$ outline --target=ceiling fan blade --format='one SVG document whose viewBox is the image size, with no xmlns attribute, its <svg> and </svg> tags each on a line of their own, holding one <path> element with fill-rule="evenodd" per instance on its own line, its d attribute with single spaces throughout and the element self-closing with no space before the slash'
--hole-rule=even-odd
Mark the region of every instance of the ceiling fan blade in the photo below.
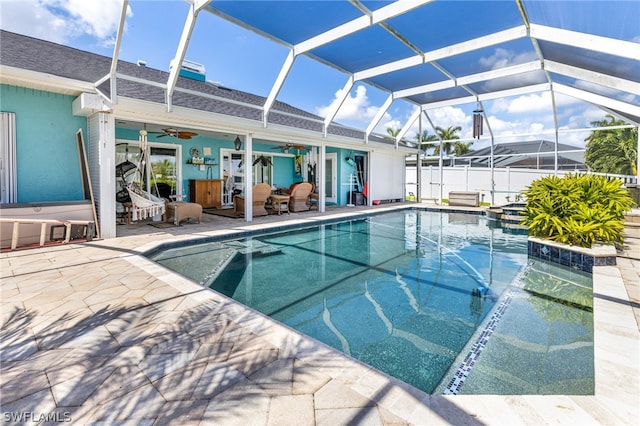
<svg viewBox="0 0 640 426">
<path fill-rule="evenodd" d="M 177 134 L 179 139 L 190 139 L 193 137 L 198 135 L 197 133 L 189 131 L 178 131 Z"/>
</svg>

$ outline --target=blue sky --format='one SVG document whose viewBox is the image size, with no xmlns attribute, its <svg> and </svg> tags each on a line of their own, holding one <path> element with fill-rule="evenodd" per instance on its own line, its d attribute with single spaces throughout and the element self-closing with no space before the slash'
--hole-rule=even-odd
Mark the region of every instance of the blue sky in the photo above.
<svg viewBox="0 0 640 426">
<path fill-rule="evenodd" d="M 199 14 L 186 57 L 205 66 L 208 80 L 232 88 L 267 97 L 288 52 L 285 47 L 208 13 Z M 0 0 L 0 25 L 4 29 L 63 44 L 111 57 L 121 8 L 121 0 Z M 125 61 L 145 60 L 149 67 L 168 71 L 170 60 L 174 57 L 189 5 L 182 0 L 131 0 L 120 56 Z M 277 99 L 321 116 L 345 84 L 347 76 L 331 68 L 306 57 L 299 57 Z M 553 139 L 553 135 L 536 135 L 536 133 L 554 128 L 548 92 L 488 102 L 484 104 L 495 134 L 530 134 L 529 139 Z M 371 86 L 357 83 L 336 119 L 341 123 L 364 130 L 388 95 Z M 594 107 L 568 97 L 558 96 L 560 127 L 587 128 L 590 121 L 602 119 L 605 113 Z M 460 107 L 448 107 L 429 113 L 437 126 L 462 126 L 461 137 L 471 137 L 472 111 L 476 105 L 468 105 Z M 395 101 L 376 131 L 383 133 L 387 127 L 399 128 L 405 123 L 414 106 L 402 101 Z M 493 55 L 483 60 L 498 62 L 507 60 L 518 53 L 496 49 Z M 580 146 L 588 132 L 562 136 L 561 142 Z M 488 142 L 483 141 L 475 143 L 474 148 L 484 147 Z M 513 140 L 499 138 L 498 142 L 509 142 Z"/>
</svg>

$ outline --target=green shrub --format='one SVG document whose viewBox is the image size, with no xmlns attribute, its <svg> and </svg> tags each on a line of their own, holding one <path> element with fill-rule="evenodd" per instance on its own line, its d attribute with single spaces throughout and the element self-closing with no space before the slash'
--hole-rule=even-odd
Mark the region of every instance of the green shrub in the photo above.
<svg viewBox="0 0 640 426">
<path fill-rule="evenodd" d="M 633 200 L 620 180 L 609 180 L 604 176 L 570 174 L 563 177 L 549 176 L 536 180 L 524 191 L 527 201 L 524 213 L 525 218 L 522 224 L 528 227 L 529 235 L 562 243 L 590 248 L 594 243 L 612 243 L 618 246 L 623 244 L 624 214 L 634 206 Z"/>
</svg>

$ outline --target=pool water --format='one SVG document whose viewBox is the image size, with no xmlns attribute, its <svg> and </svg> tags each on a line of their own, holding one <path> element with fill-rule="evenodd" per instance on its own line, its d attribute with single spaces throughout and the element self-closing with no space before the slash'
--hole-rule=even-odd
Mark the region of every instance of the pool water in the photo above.
<svg viewBox="0 0 640 426">
<path fill-rule="evenodd" d="M 227 241 L 217 241 L 168 249 L 150 256 L 155 261 L 329 345 L 357 359 L 429 393 L 518 394 L 593 394 L 593 340 L 591 275 L 527 259 L 527 236 L 475 215 L 406 210 L 366 218 Z"/>
</svg>

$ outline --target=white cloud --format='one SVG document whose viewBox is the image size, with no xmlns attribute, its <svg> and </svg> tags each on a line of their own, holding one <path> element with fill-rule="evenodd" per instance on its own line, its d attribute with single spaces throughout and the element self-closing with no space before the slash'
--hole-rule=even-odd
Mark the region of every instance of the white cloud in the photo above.
<svg viewBox="0 0 640 426">
<path fill-rule="evenodd" d="M 591 122 L 594 121 L 602 120 L 607 113 L 603 110 L 597 107 L 585 103 L 583 107 L 578 109 L 573 109 L 565 111 L 565 115 L 562 117 L 566 124 L 561 127 L 567 128 L 586 128 L 591 127 Z"/>
<path fill-rule="evenodd" d="M 482 57 L 477 61 L 481 67 L 492 70 L 529 62 L 537 60 L 537 55 L 532 51 L 522 52 L 517 54 L 513 51 L 501 48 L 496 48 L 491 56 L 486 57 Z M 544 79 L 544 75 L 541 70 L 536 72 L 521 73 L 516 75 L 500 78 L 495 80 L 491 79 L 486 81 L 482 84 L 482 88 L 487 91 L 500 90 L 513 85 L 514 87 L 531 85 L 539 83 Z"/>
<path fill-rule="evenodd" d="M 367 88 L 362 85 L 358 85 L 353 94 L 349 94 L 341 106 L 334 120 L 339 122 L 342 121 L 349 121 L 363 123 L 369 123 L 375 116 L 379 110 L 379 107 L 371 105 L 367 95 Z M 330 105 L 326 106 L 321 106 L 316 108 L 317 114 L 325 118 L 329 112 L 334 109 L 340 98 L 341 100 L 343 93 L 343 89 L 337 91 Z"/>
<path fill-rule="evenodd" d="M 530 94 L 518 97 L 511 100 L 507 100 L 506 107 L 506 112 L 510 114 L 522 114 L 543 111 L 552 111 L 552 107 L 551 96 L 549 92 L 544 92 L 537 94 Z"/>
<path fill-rule="evenodd" d="M 462 109 L 455 107 L 445 107 L 431 110 L 427 112 L 434 126 L 444 128 L 460 126 L 462 129 L 462 132 L 458 134 L 463 138 L 470 138 L 472 131 L 471 127 L 472 117 L 465 114 L 465 113 Z M 420 131 L 419 120 L 416 120 L 409 129 L 404 138 L 412 141 Z M 426 131 L 430 134 L 434 134 L 434 131 L 427 119 L 423 119 L 422 124 L 422 128 L 423 132 Z"/>
<path fill-rule="evenodd" d="M 530 131 L 533 133 L 537 132 L 541 132 L 545 130 L 545 125 L 542 123 L 538 123 L 534 122 L 529 124 Z"/>
<path fill-rule="evenodd" d="M 546 112 L 550 115 L 553 113 L 551 95 L 549 91 L 544 92 L 529 94 L 516 97 L 498 99 L 489 104 L 491 113 L 495 113 L 522 114 L 530 115 L 534 113 Z M 576 104 L 581 102 L 574 98 L 560 94 L 555 94 L 555 101 L 556 107 L 565 107 Z"/>
<path fill-rule="evenodd" d="M 516 64 L 519 64 L 532 61 L 537 59 L 535 52 L 526 52 L 515 54 L 515 52 L 501 48 L 496 48 L 492 56 L 486 57 L 481 57 L 479 60 L 479 64 L 490 69 L 497 69 Z"/>
<path fill-rule="evenodd" d="M 510 135 L 514 135 L 518 133 L 523 133 L 527 131 L 526 125 L 523 125 L 523 123 L 516 121 L 506 121 L 499 118 L 495 116 L 489 116 L 488 119 L 491 129 L 495 135 L 506 136 Z"/>
<path fill-rule="evenodd" d="M 492 115 L 488 117 L 489 124 L 493 133 L 497 138 L 497 142 L 501 143 L 525 140 L 548 139 L 553 137 L 552 133 L 547 133 L 554 127 L 542 122 L 527 120 L 505 120 Z M 489 133 L 485 130 L 484 135 L 488 137 Z"/>
<path fill-rule="evenodd" d="M 3 29 L 62 44 L 68 43 L 71 39 L 85 35 L 93 36 L 103 44 L 112 44 L 116 34 L 122 7 L 122 0 L 102 0 L 98 1 L 76 0 L 4 0 L 0 9 L 0 24 Z M 128 16 L 132 16 L 130 7 L 128 7 Z"/>
<path fill-rule="evenodd" d="M 386 135 L 387 134 L 386 129 L 390 128 L 395 129 L 401 129 L 404 124 L 400 120 L 396 119 L 392 119 L 391 117 L 387 115 L 387 120 L 382 120 L 380 126 L 376 127 L 376 131 L 382 133 Z"/>
<path fill-rule="evenodd" d="M 445 108 L 440 108 L 429 111 L 429 115 L 435 126 L 443 127 L 456 126 L 460 126 L 462 127 L 469 126 L 471 122 L 471 117 L 467 116 L 461 108 L 453 107 L 443 107 Z"/>
<path fill-rule="evenodd" d="M 582 101 L 573 97 L 559 93 L 555 92 L 555 102 L 557 107 L 566 107 L 574 105 L 578 105 L 582 103 Z"/>
<path fill-rule="evenodd" d="M 86 32 L 100 39 L 106 39 L 113 35 L 116 31 L 119 23 L 122 6 L 122 0 L 102 0 L 98 2 L 82 0 L 52 0 L 56 3 L 64 3 L 68 11 L 74 18 L 78 18 L 85 28 Z M 131 15 L 129 7 L 129 17 Z"/>
</svg>

